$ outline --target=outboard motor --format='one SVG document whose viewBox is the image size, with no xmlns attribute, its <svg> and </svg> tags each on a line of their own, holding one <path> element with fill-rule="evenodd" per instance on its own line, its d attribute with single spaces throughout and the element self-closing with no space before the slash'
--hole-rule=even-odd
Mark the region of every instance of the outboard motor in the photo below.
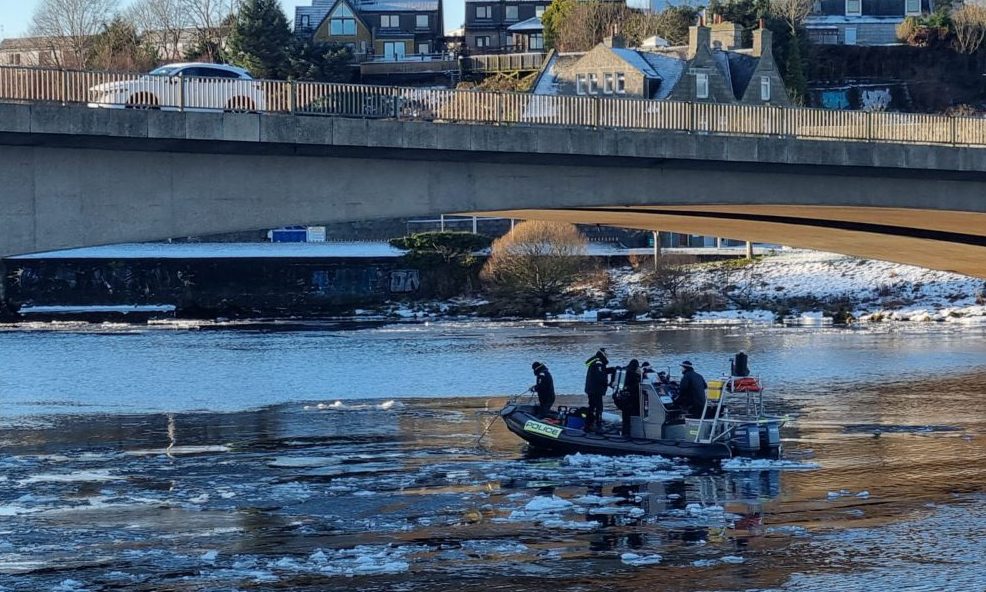
<svg viewBox="0 0 986 592">
<path fill-rule="evenodd" d="M 748 356 L 743 352 L 738 352 L 732 360 L 731 369 L 731 375 L 735 377 L 746 377 L 750 375 L 748 364 Z"/>
<path fill-rule="evenodd" d="M 746 424 L 736 428 L 730 441 L 732 447 L 737 453 L 741 454 L 752 455 L 759 451 L 760 447 L 760 432 L 759 427 L 755 424 Z"/>
<path fill-rule="evenodd" d="M 779 424 L 774 423 L 764 424 L 759 426 L 759 430 L 760 448 L 765 452 L 777 451 L 781 445 L 780 441 Z"/>
</svg>

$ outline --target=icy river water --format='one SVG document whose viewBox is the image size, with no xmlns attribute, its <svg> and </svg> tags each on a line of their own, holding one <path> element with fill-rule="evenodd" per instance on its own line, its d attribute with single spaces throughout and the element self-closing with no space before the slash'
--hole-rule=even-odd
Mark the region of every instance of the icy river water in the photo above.
<svg viewBox="0 0 986 592">
<path fill-rule="evenodd" d="M 854 329 L 706 326 L 486 324 L 297 324 L 281 323 L 224 326 L 28 325 L 0 327 L 0 591 L 473 590 L 655 591 L 986 590 L 986 328 L 945 325 L 888 325 Z M 702 466 L 661 458 L 537 457 L 498 422 L 477 440 L 504 401 L 532 383 L 530 363 L 540 359 L 553 370 L 562 403 L 582 402 L 583 360 L 603 345 L 618 364 L 633 356 L 664 368 L 689 358 L 708 379 L 719 376 L 734 353 L 743 349 L 767 386 L 767 405 L 794 418 L 783 430 L 784 460 Z"/>
</svg>

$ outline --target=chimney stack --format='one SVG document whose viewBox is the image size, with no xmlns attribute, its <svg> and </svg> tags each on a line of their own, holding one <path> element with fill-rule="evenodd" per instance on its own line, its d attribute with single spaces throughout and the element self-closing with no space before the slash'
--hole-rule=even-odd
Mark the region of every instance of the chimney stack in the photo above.
<svg viewBox="0 0 986 592">
<path fill-rule="evenodd" d="M 742 28 L 735 23 L 724 21 L 717 17 L 717 22 L 711 26 L 711 40 L 714 47 L 717 43 L 724 50 L 732 50 L 742 48 Z"/>
<path fill-rule="evenodd" d="M 688 55 L 689 59 L 694 58 L 700 47 L 704 47 L 708 49 L 710 46 L 710 29 L 702 25 L 689 27 L 689 40 Z"/>
<path fill-rule="evenodd" d="M 770 30 L 763 27 L 761 22 L 761 27 L 753 31 L 753 55 L 756 57 L 762 57 L 763 55 L 772 54 L 772 34 Z"/>
</svg>

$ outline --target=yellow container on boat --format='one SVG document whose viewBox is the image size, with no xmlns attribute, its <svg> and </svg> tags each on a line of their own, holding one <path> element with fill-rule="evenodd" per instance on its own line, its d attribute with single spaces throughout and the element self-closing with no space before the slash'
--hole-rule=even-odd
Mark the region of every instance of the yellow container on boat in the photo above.
<svg viewBox="0 0 986 592">
<path fill-rule="evenodd" d="M 711 380 L 707 382 L 707 389 L 706 396 L 708 401 L 716 401 L 720 400 L 722 389 L 724 382 L 721 380 Z"/>
</svg>

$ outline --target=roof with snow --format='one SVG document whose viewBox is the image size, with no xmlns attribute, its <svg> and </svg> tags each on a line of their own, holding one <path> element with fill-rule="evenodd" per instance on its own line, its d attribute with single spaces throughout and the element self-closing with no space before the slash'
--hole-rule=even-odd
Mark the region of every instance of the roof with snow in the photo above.
<svg viewBox="0 0 986 592">
<path fill-rule="evenodd" d="M 543 25 L 540 17 L 536 16 L 517 23 L 507 28 L 507 32 L 534 32 L 543 31 Z"/>
</svg>

